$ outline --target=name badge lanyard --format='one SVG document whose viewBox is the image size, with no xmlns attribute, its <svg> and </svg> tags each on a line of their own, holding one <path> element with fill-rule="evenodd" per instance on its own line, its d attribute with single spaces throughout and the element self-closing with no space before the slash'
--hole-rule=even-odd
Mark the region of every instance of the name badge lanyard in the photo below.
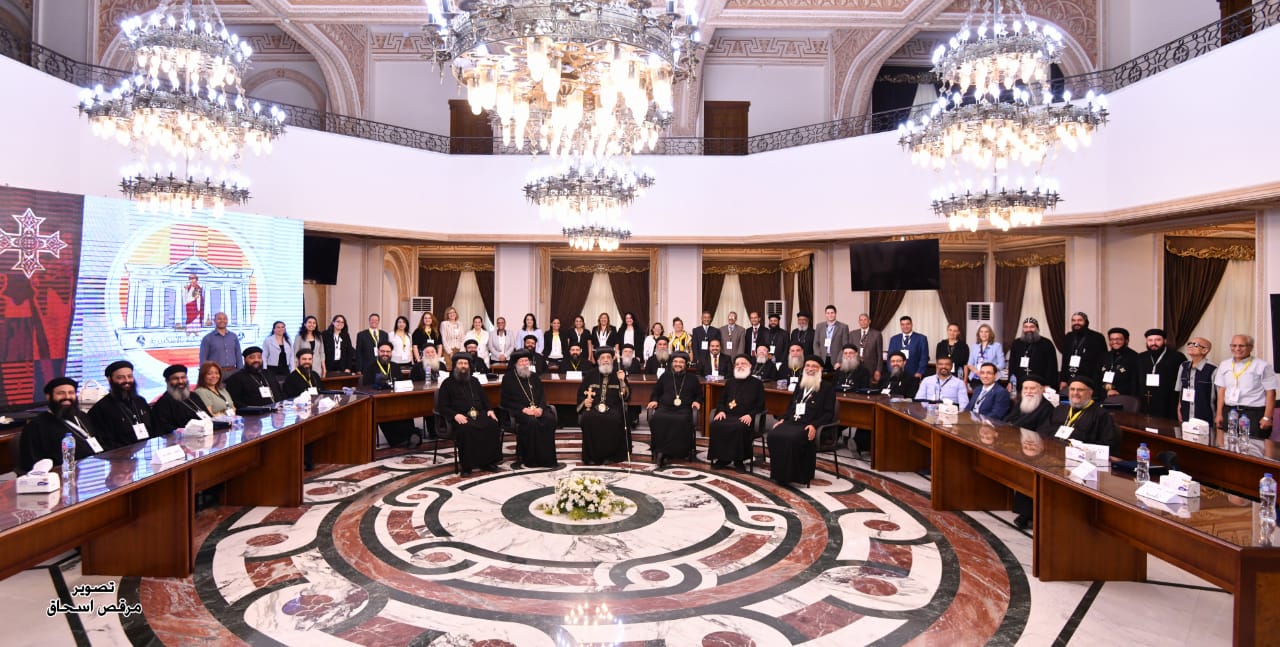
<svg viewBox="0 0 1280 647">
<path fill-rule="evenodd" d="M 260 381 L 258 376 L 252 374 L 252 377 L 256 384 L 265 389 L 270 393 L 270 400 L 274 405 L 275 401 L 274 396 L 274 392 L 270 389 L 270 385 L 268 381 L 264 380 Z"/>
<path fill-rule="evenodd" d="M 305 382 L 309 388 L 314 388 L 314 385 L 313 385 L 309 375 L 303 374 L 300 369 L 295 369 L 295 373 L 297 373 Z"/>
<path fill-rule="evenodd" d="M 1074 428 L 1075 423 L 1085 411 L 1092 405 L 1093 401 L 1091 400 L 1081 409 L 1073 414 L 1069 414 L 1066 421 L 1066 426 Z"/>
</svg>

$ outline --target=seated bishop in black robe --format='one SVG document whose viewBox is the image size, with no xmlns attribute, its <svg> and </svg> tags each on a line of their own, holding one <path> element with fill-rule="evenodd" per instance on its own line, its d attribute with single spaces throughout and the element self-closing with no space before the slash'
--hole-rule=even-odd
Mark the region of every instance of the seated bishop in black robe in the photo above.
<svg viewBox="0 0 1280 647">
<path fill-rule="evenodd" d="M 651 437 L 651 451 L 655 461 L 660 467 L 666 459 L 671 457 L 695 459 L 695 448 L 693 411 L 702 407 L 704 398 L 702 383 L 697 375 L 688 370 L 684 352 L 677 352 L 672 355 L 672 369 L 666 372 L 656 382 L 651 393 L 649 408 L 654 410 L 649 422 Z"/>
<path fill-rule="evenodd" d="M 188 422 L 194 419 L 208 416 L 204 412 L 202 404 L 188 391 L 185 397 L 175 397 L 171 392 L 167 391 L 151 406 L 154 423 L 158 434 L 166 434 L 174 430 L 184 428 Z"/>
<path fill-rule="evenodd" d="M 770 455 L 771 477 L 776 483 L 811 482 L 816 469 L 816 435 L 818 427 L 835 420 L 835 391 L 830 383 L 820 381 L 816 388 L 806 388 L 803 383 L 797 385 L 784 415 L 768 433 L 767 439 Z M 821 372 L 822 361 L 814 355 L 806 359 L 805 366 L 814 366 Z"/>
<path fill-rule="evenodd" d="M 470 356 L 461 353 L 454 356 L 454 371 L 438 388 L 436 399 L 436 412 L 442 415 L 454 429 L 458 458 L 461 470 L 465 474 L 478 467 L 495 469 L 502 459 L 500 430 L 495 413 L 491 412 L 487 395 L 479 382 L 470 373 Z"/>
<path fill-rule="evenodd" d="M 722 390 L 716 407 L 718 412 L 711 422 L 708 455 L 714 467 L 721 467 L 731 463 L 741 467 L 752 454 L 753 426 L 754 416 L 765 411 L 764 385 L 760 380 L 749 375 L 742 379 L 730 376 Z M 742 363 L 742 360 L 735 360 L 735 364 Z"/>
<path fill-rule="evenodd" d="M 96 436 L 93 424 L 79 409 L 75 394 L 78 384 L 69 378 L 59 377 L 48 382 L 44 388 L 49 404 L 49 410 L 42 412 L 26 424 L 18 440 L 19 446 L 18 464 L 14 467 L 19 476 L 30 471 L 35 463 L 43 459 L 50 459 L 56 468 L 62 464 L 62 439 L 70 432 L 76 440 L 75 458 L 79 460 L 106 450 L 102 440 Z M 57 387 L 64 387 L 60 392 Z"/>
<path fill-rule="evenodd" d="M 502 408 L 511 415 L 515 426 L 519 462 L 528 467 L 555 467 L 557 463 L 555 440 L 557 421 L 555 409 L 547 404 L 541 379 L 537 374 L 531 371 L 531 356 L 521 349 L 512 356 L 508 371 L 503 377 L 500 390 Z"/>
<path fill-rule="evenodd" d="M 770 360 L 766 357 L 764 361 L 759 361 L 758 358 L 753 359 L 751 372 L 754 377 L 764 382 L 774 382 L 777 378 L 777 368 L 774 362 Z"/>
<path fill-rule="evenodd" d="M 225 380 L 225 387 L 232 397 L 237 410 L 247 406 L 271 406 L 285 398 L 278 383 L 272 376 L 261 370 L 260 364 L 256 370 L 247 365 L 244 369 L 233 374 Z"/>
<path fill-rule="evenodd" d="M 577 393 L 577 407 L 578 419 L 582 432 L 582 462 L 591 465 L 629 460 L 630 442 L 624 419 L 627 391 L 615 372 L 602 374 L 594 368 L 585 375 Z"/>
<path fill-rule="evenodd" d="M 282 385 L 282 391 L 285 398 L 293 399 L 306 392 L 311 392 L 313 396 L 317 395 L 321 385 L 321 378 L 314 370 L 304 371 L 299 367 L 289 374 Z"/>
<path fill-rule="evenodd" d="M 127 386 L 114 383 L 110 385 L 109 393 L 90 409 L 88 417 L 99 438 L 107 450 L 132 444 L 160 434 L 156 431 L 150 408 L 146 401 L 137 395 L 131 377 Z"/>
</svg>

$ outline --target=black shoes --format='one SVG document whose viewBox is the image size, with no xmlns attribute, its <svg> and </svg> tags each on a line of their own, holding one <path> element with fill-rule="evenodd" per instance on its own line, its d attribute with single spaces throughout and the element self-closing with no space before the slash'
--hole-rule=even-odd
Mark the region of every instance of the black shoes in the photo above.
<svg viewBox="0 0 1280 647">
<path fill-rule="evenodd" d="M 1025 531 L 1031 528 L 1032 524 L 1032 516 L 1024 514 L 1020 514 L 1015 518 L 1014 523 L 1017 529 Z"/>
<path fill-rule="evenodd" d="M 664 466 L 665 460 L 664 456 L 661 452 L 657 452 L 659 453 L 654 454 L 654 463 L 659 470 Z"/>
<path fill-rule="evenodd" d="M 744 461 L 735 461 L 733 464 L 736 471 L 740 473 L 746 473 L 747 471 Z"/>
</svg>

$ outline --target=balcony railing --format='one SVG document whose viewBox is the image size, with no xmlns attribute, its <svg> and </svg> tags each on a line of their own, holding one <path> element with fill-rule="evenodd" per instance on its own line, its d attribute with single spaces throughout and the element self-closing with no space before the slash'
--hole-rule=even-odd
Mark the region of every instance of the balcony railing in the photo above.
<svg viewBox="0 0 1280 647">
<path fill-rule="evenodd" d="M 1054 83 L 1082 97 L 1089 89 L 1110 93 L 1217 49 L 1226 44 L 1280 23 L 1280 0 L 1263 0 L 1237 13 L 1203 27 L 1114 67 L 1069 77 Z M 297 106 L 276 103 L 288 112 L 288 125 L 446 154 L 451 153 L 450 136 Z M 926 109 L 930 106 L 916 107 L 873 113 L 751 136 L 746 139 L 745 154 L 753 154 L 854 137 L 894 129 L 916 109 Z M 17 35 L 0 24 L 0 54 L 80 87 L 113 86 L 130 73 L 75 60 Z M 742 140 L 715 142 L 708 148 L 706 139 L 694 137 L 667 137 L 660 140 L 652 155 L 703 155 L 706 148 L 742 151 Z M 495 154 L 527 154 L 504 146 L 495 138 L 492 149 Z M 469 150 L 464 145 L 454 150 Z"/>
</svg>

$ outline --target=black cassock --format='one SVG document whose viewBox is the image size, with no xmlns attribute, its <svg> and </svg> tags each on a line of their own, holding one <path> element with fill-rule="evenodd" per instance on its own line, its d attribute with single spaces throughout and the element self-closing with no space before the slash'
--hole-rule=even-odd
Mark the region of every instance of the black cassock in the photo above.
<svg viewBox="0 0 1280 647">
<path fill-rule="evenodd" d="M 708 458 L 714 461 L 739 462 L 744 461 L 751 456 L 752 428 L 750 424 L 743 424 L 740 419 L 743 415 L 754 416 L 764 411 L 765 405 L 764 387 L 760 380 L 750 376 L 744 379 L 731 378 L 727 381 L 717 404 L 717 410 L 724 413 L 726 417 L 722 420 L 713 420 L 710 424 L 710 433 Z"/>
<path fill-rule="evenodd" d="M 697 375 L 686 370 L 679 373 L 667 371 L 656 381 L 649 401 L 657 402 L 658 406 L 649 420 L 651 435 L 651 451 L 655 456 L 660 453 L 665 456 L 694 458 L 694 429 L 692 405 L 695 401 L 702 407 L 704 397 L 702 385 Z"/>
<path fill-rule="evenodd" d="M 816 467 L 816 442 L 809 440 L 806 426 L 819 427 L 834 420 L 835 391 L 829 383 L 823 382 L 818 390 L 806 393 L 798 384 L 780 424 L 767 432 L 771 466 L 771 478 L 778 483 L 807 482 L 812 480 Z M 803 414 L 797 415 L 798 407 L 801 403 L 805 404 Z"/>
<path fill-rule="evenodd" d="M 1148 350 L 1138 355 L 1136 362 L 1138 371 L 1135 377 L 1137 385 L 1141 412 L 1151 416 L 1169 419 L 1175 418 L 1180 397 L 1176 384 L 1178 369 L 1187 359 L 1182 353 L 1165 347 L 1160 354 Z M 1158 385 L 1154 386 L 1148 385 L 1152 374 L 1158 376 Z"/>
<path fill-rule="evenodd" d="M 184 428 L 189 421 L 198 417 L 203 411 L 202 402 L 190 396 L 184 400 L 178 400 L 166 391 L 151 407 L 156 434 L 166 434 L 176 429 Z"/>
<path fill-rule="evenodd" d="M 320 376 L 313 371 L 304 374 L 300 369 L 294 369 L 285 380 L 282 387 L 284 397 L 292 399 L 313 388 L 318 391 L 322 385 Z"/>
<path fill-rule="evenodd" d="M 70 422 L 62 420 L 49 411 L 43 412 L 28 422 L 21 433 L 19 440 L 19 475 L 30 471 L 35 462 L 45 458 L 52 460 L 55 466 L 60 466 L 62 462 L 61 443 L 66 433 L 72 433 L 76 440 L 76 459 L 79 460 L 97 453 L 89 438 L 93 437 L 94 430 L 87 417 L 76 410 Z M 105 449 L 101 439 L 97 439 L 100 448 Z"/>
<path fill-rule="evenodd" d="M 88 414 L 89 420 L 105 449 L 112 449 L 132 444 L 156 435 L 150 409 L 145 400 L 131 393 L 127 399 L 120 399 L 113 393 L 103 398 L 91 408 Z M 143 437 L 139 438 L 134 426 L 138 424 L 145 426 Z"/>
<path fill-rule="evenodd" d="M 512 416 L 515 426 L 517 441 L 517 454 L 521 462 L 527 467 L 555 467 L 557 463 L 555 436 L 557 424 L 556 410 L 547 404 L 542 383 L 537 374 L 532 372 L 528 379 L 519 378 L 513 369 L 504 375 L 501 385 L 501 406 Z M 543 411 L 539 418 L 523 413 L 523 409 L 535 406 Z"/>
<path fill-rule="evenodd" d="M 283 395 L 278 382 L 265 372 L 256 372 L 247 368 L 237 372 L 226 379 L 225 387 L 232 397 L 237 410 L 246 406 L 270 406 L 283 399 Z M 268 388 L 267 395 L 263 395 L 262 387 Z"/>
<path fill-rule="evenodd" d="M 455 429 L 455 442 L 458 448 L 460 466 L 463 471 L 497 463 L 502 460 L 499 425 L 487 415 L 490 409 L 487 397 L 478 381 L 473 376 L 463 381 L 453 376 L 441 383 L 437 392 L 436 411 L 443 415 Z M 468 419 L 460 425 L 455 418 L 459 413 Z"/>
<path fill-rule="evenodd" d="M 627 460 L 630 449 L 628 436 L 624 424 L 625 398 L 622 392 L 622 386 L 615 373 L 602 376 L 598 371 L 592 370 L 585 375 L 577 393 L 578 418 L 582 431 L 582 460 L 586 463 L 615 462 Z M 593 392 L 593 401 L 589 408 L 582 406 L 589 390 Z M 605 408 L 604 412 L 599 409 L 602 403 Z"/>
</svg>

